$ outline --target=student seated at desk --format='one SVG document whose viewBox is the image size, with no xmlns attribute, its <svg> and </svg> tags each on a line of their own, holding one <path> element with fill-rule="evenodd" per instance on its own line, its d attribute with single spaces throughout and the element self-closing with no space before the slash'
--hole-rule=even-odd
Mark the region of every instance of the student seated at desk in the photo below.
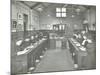
<svg viewBox="0 0 100 75">
<path fill-rule="evenodd" d="M 78 38 L 78 35 L 77 34 L 73 34 L 73 38 L 76 39 Z"/>
<path fill-rule="evenodd" d="M 84 41 L 82 42 L 82 46 L 83 44 L 86 48 L 88 54 L 87 55 L 85 61 L 84 59 L 85 63 L 84 65 L 87 67 L 85 68 L 89 69 L 96 68 L 96 48 L 95 44 L 92 40 L 90 35 L 86 36 L 88 37 L 84 36 Z"/>
<path fill-rule="evenodd" d="M 87 47 L 88 42 L 89 43 L 93 43 L 91 42 L 93 41 L 85 36 L 83 36 L 83 40 L 84 39 L 82 43 L 83 46 Z"/>
<path fill-rule="evenodd" d="M 35 43 L 34 36 L 31 36 L 30 43 L 34 44 Z"/>
<path fill-rule="evenodd" d="M 73 34 L 73 38 L 75 39 L 80 43 L 82 43 L 83 39 L 84 40 L 82 35 L 79 33 L 77 34 Z"/>
</svg>

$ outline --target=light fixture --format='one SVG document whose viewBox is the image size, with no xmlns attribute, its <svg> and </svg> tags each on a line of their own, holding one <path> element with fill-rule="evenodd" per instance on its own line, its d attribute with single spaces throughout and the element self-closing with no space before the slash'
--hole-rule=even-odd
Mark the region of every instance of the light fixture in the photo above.
<svg viewBox="0 0 100 75">
<path fill-rule="evenodd" d="M 79 14 L 81 10 L 78 8 L 76 10 L 77 15 L 79 15 Z"/>
<path fill-rule="evenodd" d="M 37 10 L 40 12 L 43 11 L 43 8 L 39 7 Z"/>
<path fill-rule="evenodd" d="M 80 9 L 78 8 L 77 7 L 76 12 L 80 12 Z"/>
<path fill-rule="evenodd" d="M 50 17 L 49 13 L 47 16 Z"/>
<path fill-rule="evenodd" d="M 74 15 L 70 16 L 73 18 L 76 16 Z"/>
<path fill-rule="evenodd" d="M 87 24 L 88 22 L 88 20 L 84 20 L 83 23 L 83 24 Z"/>
</svg>

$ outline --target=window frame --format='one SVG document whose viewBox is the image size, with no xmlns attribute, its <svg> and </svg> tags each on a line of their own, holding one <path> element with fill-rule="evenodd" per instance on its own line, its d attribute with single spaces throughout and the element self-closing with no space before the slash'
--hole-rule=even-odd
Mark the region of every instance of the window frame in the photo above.
<svg viewBox="0 0 100 75">
<path fill-rule="evenodd" d="M 67 12 L 66 8 L 56 8 L 56 17 L 67 17 Z"/>
</svg>

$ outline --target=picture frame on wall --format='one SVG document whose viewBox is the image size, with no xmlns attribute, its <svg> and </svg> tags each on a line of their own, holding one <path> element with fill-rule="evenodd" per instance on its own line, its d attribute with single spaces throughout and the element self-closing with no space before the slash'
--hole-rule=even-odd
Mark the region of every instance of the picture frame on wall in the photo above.
<svg viewBox="0 0 100 75">
<path fill-rule="evenodd" d="M 17 26 L 17 20 L 16 19 L 12 19 L 11 28 L 12 31 L 10 32 L 16 32 Z"/>
<path fill-rule="evenodd" d="M 22 13 L 18 13 L 18 20 L 21 19 L 19 20 L 23 20 L 23 14 Z"/>
</svg>

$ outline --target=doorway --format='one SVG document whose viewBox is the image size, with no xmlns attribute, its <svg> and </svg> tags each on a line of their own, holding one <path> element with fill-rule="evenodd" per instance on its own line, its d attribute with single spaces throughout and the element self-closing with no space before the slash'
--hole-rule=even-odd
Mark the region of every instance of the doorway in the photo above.
<svg viewBox="0 0 100 75">
<path fill-rule="evenodd" d="M 24 30 L 24 39 L 27 35 L 27 31 L 28 21 L 28 15 L 27 14 L 23 14 L 23 18 Z"/>
</svg>

